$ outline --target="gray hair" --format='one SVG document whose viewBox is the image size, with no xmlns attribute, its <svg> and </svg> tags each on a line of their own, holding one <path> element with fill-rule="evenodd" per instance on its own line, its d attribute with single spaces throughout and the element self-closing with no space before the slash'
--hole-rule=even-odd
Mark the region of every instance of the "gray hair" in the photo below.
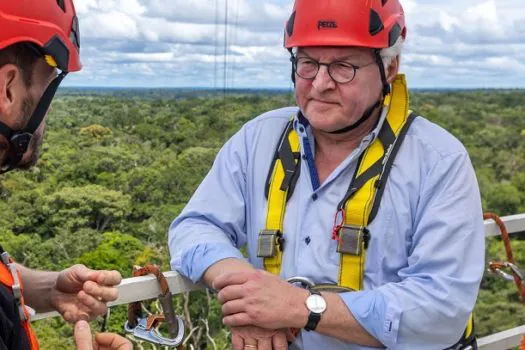
<svg viewBox="0 0 525 350">
<path fill-rule="evenodd" d="M 399 37 L 393 46 L 383 49 L 380 51 L 380 55 L 382 58 L 385 68 L 385 70 L 387 70 L 392 62 L 396 57 L 401 55 L 403 47 L 404 41 L 403 37 L 399 35 Z"/>
</svg>

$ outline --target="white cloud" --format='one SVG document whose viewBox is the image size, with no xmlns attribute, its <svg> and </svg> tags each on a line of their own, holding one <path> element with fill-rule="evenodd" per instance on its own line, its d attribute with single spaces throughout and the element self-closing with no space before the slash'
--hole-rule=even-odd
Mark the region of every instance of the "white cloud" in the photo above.
<svg viewBox="0 0 525 350">
<path fill-rule="evenodd" d="M 282 48 L 283 28 L 293 6 L 293 0 L 228 0 L 228 28 L 224 28 L 225 0 L 75 0 L 81 26 L 83 71 L 68 78 L 66 83 L 70 85 L 183 86 L 222 86 L 225 60 L 229 86 L 239 87 L 262 87 L 266 86 L 290 88 L 288 52 Z M 525 13 L 522 0 L 402 0 L 407 17 L 408 37 L 402 59 L 402 68 L 407 74 L 411 85 L 418 87 L 495 86 L 525 87 Z M 227 37 L 227 56 L 224 51 L 225 33 Z"/>
</svg>

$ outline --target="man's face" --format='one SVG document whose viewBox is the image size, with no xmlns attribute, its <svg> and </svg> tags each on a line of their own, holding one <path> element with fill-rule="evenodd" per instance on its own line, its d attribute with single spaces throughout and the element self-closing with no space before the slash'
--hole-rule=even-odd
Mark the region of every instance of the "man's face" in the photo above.
<svg viewBox="0 0 525 350">
<path fill-rule="evenodd" d="M 18 122 L 16 124 L 16 131 L 26 127 L 41 97 L 49 85 L 56 76 L 56 69 L 52 68 L 42 59 L 37 61 L 33 71 L 32 84 L 29 88 L 25 87 L 23 93 L 25 93 L 22 99 L 15 118 Z M 39 154 L 39 149 L 42 143 L 47 116 L 47 112 L 45 118 L 33 136 L 26 152 L 17 168 L 20 169 L 28 169 L 36 164 Z"/>
<path fill-rule="evenodd" d="M 296 74 L 296 84 L 295 91 L 297 104 L 314 129 L 329 132 L 349 126 L 359 120 L 367 109 L 375 103 L 380 97 L 382 87 L 380 74 L 377 64 L 369 64 L 375 61 L 372 49 L 348 47 L 305 47 L 299 49 L 296 58 L 307 57 L 322 63 L 330 63 L 334 61 L 342 61 L 358 66 L 368 65 L 357 70 L 352 82 L 342 84 L 336 82 L 329 76 L 327 66 L 321 66 L 317 75 L 313 80 L 303 79 Z"/>
</svg>

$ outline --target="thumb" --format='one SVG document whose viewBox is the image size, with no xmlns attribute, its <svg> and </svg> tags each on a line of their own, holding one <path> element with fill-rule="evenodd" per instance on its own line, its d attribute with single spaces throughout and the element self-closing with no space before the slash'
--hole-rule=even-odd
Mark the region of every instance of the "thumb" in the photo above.
<svg viewBox="0 0 525 350">
<path fill-rule="evenodd" d="M 79 320 L 75 325 L 75 331 L 74 336 L 77 348 L 77 350 L 93 350 L 93 341 L 90 327 L 88 322 L 83 320 Z"/>
</svg>

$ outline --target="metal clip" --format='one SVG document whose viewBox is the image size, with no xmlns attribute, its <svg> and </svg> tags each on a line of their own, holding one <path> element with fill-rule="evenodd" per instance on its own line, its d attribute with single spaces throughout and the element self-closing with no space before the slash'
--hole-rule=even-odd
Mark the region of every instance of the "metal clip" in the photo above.
<svg viewBox="0 0 525 350">
<path fill-rule="evenodd" d="M 13 263 L 9 263 L 7 266 L 9 269 L 11 273 L 13 279 L 13 283 L 11 287 L 13 294 L 13 296 L 18 307 L 20 319 L 22 321 L 26 321 L 27 319 L 26 314 L 24 311 L 24 307 L 22 303 L 22 292 L 20 282 L 17 271 L 16 265 Z"/>
<path fill-rule="evenodd" d="M 10 262 L 9 255 L 7 252 L 3 252 L 1 255 L 1 259 L 5 266 L 9 265 Z"/>
<path fill-rule="evenodd" d="M 349 254 L 357 256 L 361 255 L 362 251 L 363 244 L 364 242 L 364 248 L 367 249 L 370 235 L 368 229 L 362 226 L 346 225 L 346 224 L 340 227 L 339 233 L 337 251 L 338 253 Z"/>
<path fill-rule="evenodd" d="M 502 268 L 506 267 L 510 268 L 513 273 L 519 278 L 521 283 L 523 284 L 525 280 L 525 275 L 523 271 L 516 266 L 516 265 L 509 262 L 490 262 L 489 267 L 489 272 L 496 273 L 500 275 L 502 277 L 507 280 L 512 281 L 514 280 L 514 276 L 505 272 L 501 270 Z"/>
<path fill-rule="evenodd" d="M 134 267 L 133 275 L 134 277 L 152 274 L 157 278 L 161 292 L 158 298 L 162 307 L 163 314 L 159 315 L 151 315 L 143 319 L 141 309 L 142 309 L 141 300 L 128 305 L 128 319 L 124 326 L 126 332 L 131 333 L 138 338 L 155 344 L 175 347 L 180 345 L 183 341 L 185 331 L 184 326 L 183 319 L 176 315 L 172 302 L 172 294 L 169 289 L 169 284 L 160 269 L 157 265 L 148 264 L 144 267 Z M 163 337 L 158 329 L 162 321 L 167 323 L 170 338 Z"/>
<path fill-rule="evenodd" d="M 269 258 L 274 257 L 277 253 L 277 245 L 281 251 L 283 250 L 284 238 L 282 237 L 282 233 L 278 230 L 262 230 L 259 234 L 258 241 L 258 245 L 257 256 L 261 258 Z"/>
<path fill-rule="evenodd" d="M 184 331 L 184 325 L 183 320 L 176 315 L 178 332 L 174 338 L 167 338 L 162 336 L 158 330 L 161 321 L 165 321 L 163 316 L 155 316 L 153 315 L 146 318 L 138 319 L 138 323 L 136 327 L 133 328 L 129 327 L 128 322 L 125 323 L 125 331 L 134 335 L 136 338 L 160 345 L 175 347 L 180 345 L 183 341 Z"/>
<path fill-rule="evenodd" d="M 306 289 L 310 289 L 315 286 L 315 284 L 310 278 L 298 276 L 287 278 L 287 282 L 294 285 L 297 285 L 302 288 Z"/>
<path fill-rule="evenodd" d="M 168 333 L 172 338 L 176 338 L 180 332 L 178 318 L 173 307 L 172 298 L 172 292 L 167 292 L 166 294 L 158 297 L 158 299 L 162 307 L 163 312 L 165 320 L 168 325 Z"/>
</svg>

